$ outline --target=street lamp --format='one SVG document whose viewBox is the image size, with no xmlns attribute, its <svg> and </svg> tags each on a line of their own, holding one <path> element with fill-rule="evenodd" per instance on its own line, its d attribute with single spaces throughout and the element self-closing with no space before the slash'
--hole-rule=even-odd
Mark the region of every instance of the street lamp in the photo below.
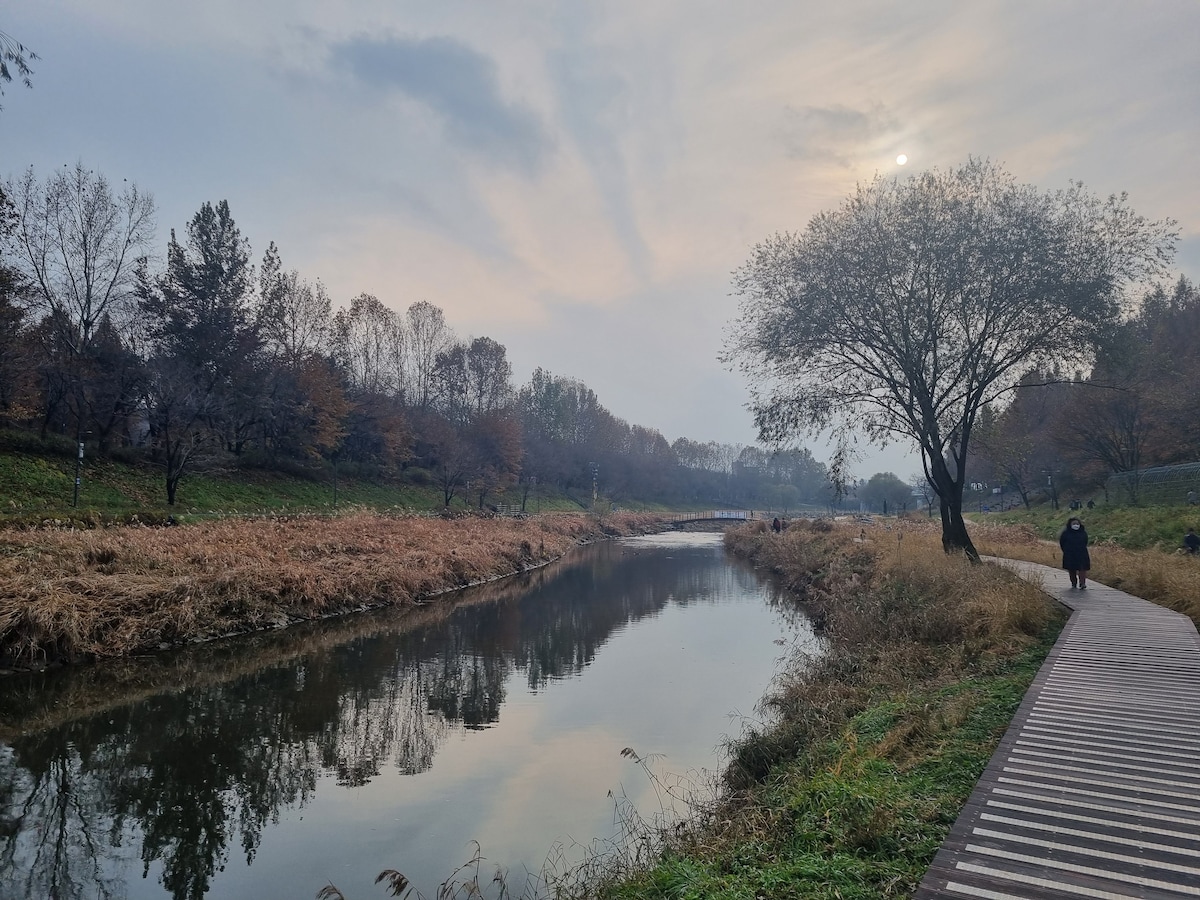
<svg viewBox="0 0 1200 900">
<path fill-rule="evenodd" d="M 90 431 L 78 436 L 74 480 L 72 507 L 77 509 L 79 496 L 81 480 L 81 466 L 84 458 L 85 438 L 91 434 Z"/>
<path fill-rule="evenodd" d="M 1057 494 L 1054 486 L 1052 470 L 1045 469 L 1043 470 L 1047 476 L 1047 486 L 1053 510 L 1059 510 L 1059 504 Z"/>
</svg>

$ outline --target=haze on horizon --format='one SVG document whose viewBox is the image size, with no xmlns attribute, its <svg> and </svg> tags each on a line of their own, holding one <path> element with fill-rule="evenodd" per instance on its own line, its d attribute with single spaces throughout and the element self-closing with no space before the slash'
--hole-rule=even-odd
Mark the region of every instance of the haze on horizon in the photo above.
<svg viewBox="0 0 1200 900">
<path fill-rule="evenodd" d="M 352 0 L 334 7 L 315 1 L 167 5 L 148 0 L 41 0 L 5 12 L 0 28 L 37 53 L 31 91 L 13 82 L 0 100 L 0 177 L 16 176 L 32 164 L 39 176 L 79 160 L 116 182 L 132 180 L 157 198 L 159 253 L 204 202 L 226 199 L 257 260 L 274 240 L 286 266 L 326 285 L 336 307 L 367 291 L 398 311 L 421 299 L 441 307 L 460 336 L 489 336 L 505 345 L 519 383 L 537 366 L 584 381 L 614 415 L 674 437 L 752 444 L 756 438 L 741 379 L 717 363 L 724 328 L 737 312 L 728 279 L 756 242 L 777 231 L 795 231 L 878 172 L 903 176 L 981 156 L 1000 162 L 1019 179 L 1050 190 L 1081 179 L 1098 195 L 1126 191 L 1139 214 L 1180 221 L 1178 273 L 1200 276 L 1200 183 L 1193 158 L 1200 143 L 1200 5 L 1188 0 L 952 3 L 806 2 L 606 4 L 603 8 L 524 2 L 500 5 Z M 865 452 L 856 474 L 890 470 L 905 478 L 920 467 L 905 446 Z"/>
</svg>

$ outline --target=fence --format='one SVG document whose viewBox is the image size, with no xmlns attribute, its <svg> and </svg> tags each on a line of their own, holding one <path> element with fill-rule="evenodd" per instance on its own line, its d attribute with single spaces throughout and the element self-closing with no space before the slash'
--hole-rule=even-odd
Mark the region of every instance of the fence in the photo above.
<svg viewBox="0 0 1200 900">
<path fill-rule="evenodd" d="M 1156 467 L 1115 474 L 1108 478 L 1106 487 L 1109 501 L 1119 503 L 1137 503 L 1151 505 L 1177 505 L 1191 503 L 1200 503 L 1200 462 L 1177 465 Z"/>
</svg>

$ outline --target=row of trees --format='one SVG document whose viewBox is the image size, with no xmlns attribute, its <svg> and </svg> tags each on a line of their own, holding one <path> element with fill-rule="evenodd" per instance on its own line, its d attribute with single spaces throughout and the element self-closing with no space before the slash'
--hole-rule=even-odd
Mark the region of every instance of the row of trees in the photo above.
<svg viewBox="0 0 1200 900">
<path fill-rule="evenodd" d="M 101 453 L 144 457 L 162 467 L 168 502 L 174 504 L 186 473 L 231 462 L 328 473 L 350 468 L 436 484 L 446 505 L 457 497 L 483 507 L 504 494 L 525 503 L 538 483 L 566 491 L 587 504 L 598 481 L 607 500 L 619 502 L 634 498 L 760 506 L 828 503 L 831 495 L 827 471 L 805 451 L 768 453 L 756 448 L 678 440 L 670 444 L 657 430 L 627 423 L 609 412 L 585 383 L 537 369 L 527 384 L 516 387 L 504 346 L 487 336 L 461 340 L 447 324 L 441 308 L 422 300 L 400 312 L 367 293 L 336 309 L 324 286 L 287 267 L 273 242 L 257 265 L 226 201 L 203 204 L 180 235 L 172 230 L 159 266 L 154 260 L 154 200 L 132 183 L 117 186 L 78 163 L 39 180 L 32 169 L 0 190 L 0 417 L 5 423 L 90 442 Z"/>
<path fill-rule="evenodd" d="M 1032 370 L 1024 375 L 1011 403 L 1001 409 L 985 408 L 980 421 L 977 470 L 979 477 L 1000 483 L 1018 493 L 1026 505 L 1044 494 L 1057 503 L 1059 491 L 1083 496 L 1097 491 L 1109 475 L 1176 463 L 1193 462 L 1200 458 L 1200 426 L 1195 387 L 1200 381 L 1200 290 L 1183 276 L 1169 289 L 1157 286 L 1144 296 L 1135 315 L 1110 333 L 1105 350 L 1088 374 L 1064 373 L 1060 369 Z M 1138 478 L 1129 481 L 1136 503 Z"/>
</svg>

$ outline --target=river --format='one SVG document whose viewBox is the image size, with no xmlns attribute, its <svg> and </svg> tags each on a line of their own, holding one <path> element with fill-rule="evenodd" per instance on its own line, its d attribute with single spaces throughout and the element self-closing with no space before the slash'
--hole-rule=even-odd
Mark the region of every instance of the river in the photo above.
<svg viewBox="0 0 1200 900">
<path fill-rule="evenodd" d="M 127 898 L 310 898 L 331 882 L 350 900 L 387 897 L 374 878 L 384 868 L 401 870 L 426 897 L 479 847 L 481 882 L 501 866 L 513 894 L 519 896 L 530 872 L 561 871 L 613 846 L 628 822 L 676 814 L 665 791 L 703 790 L 722 763 L 722 742 L 740 733 L 783 660 L 797 648 L 814 651 L 817 642 L 802 615 L 753 571 L 726 556 L 717 534 L 667 534 L 582 547 L 552 566 L 410 610 L 380 610 L 133 660 L 0 679 L 0 896 L 3 900 Z"/>
</svg>

